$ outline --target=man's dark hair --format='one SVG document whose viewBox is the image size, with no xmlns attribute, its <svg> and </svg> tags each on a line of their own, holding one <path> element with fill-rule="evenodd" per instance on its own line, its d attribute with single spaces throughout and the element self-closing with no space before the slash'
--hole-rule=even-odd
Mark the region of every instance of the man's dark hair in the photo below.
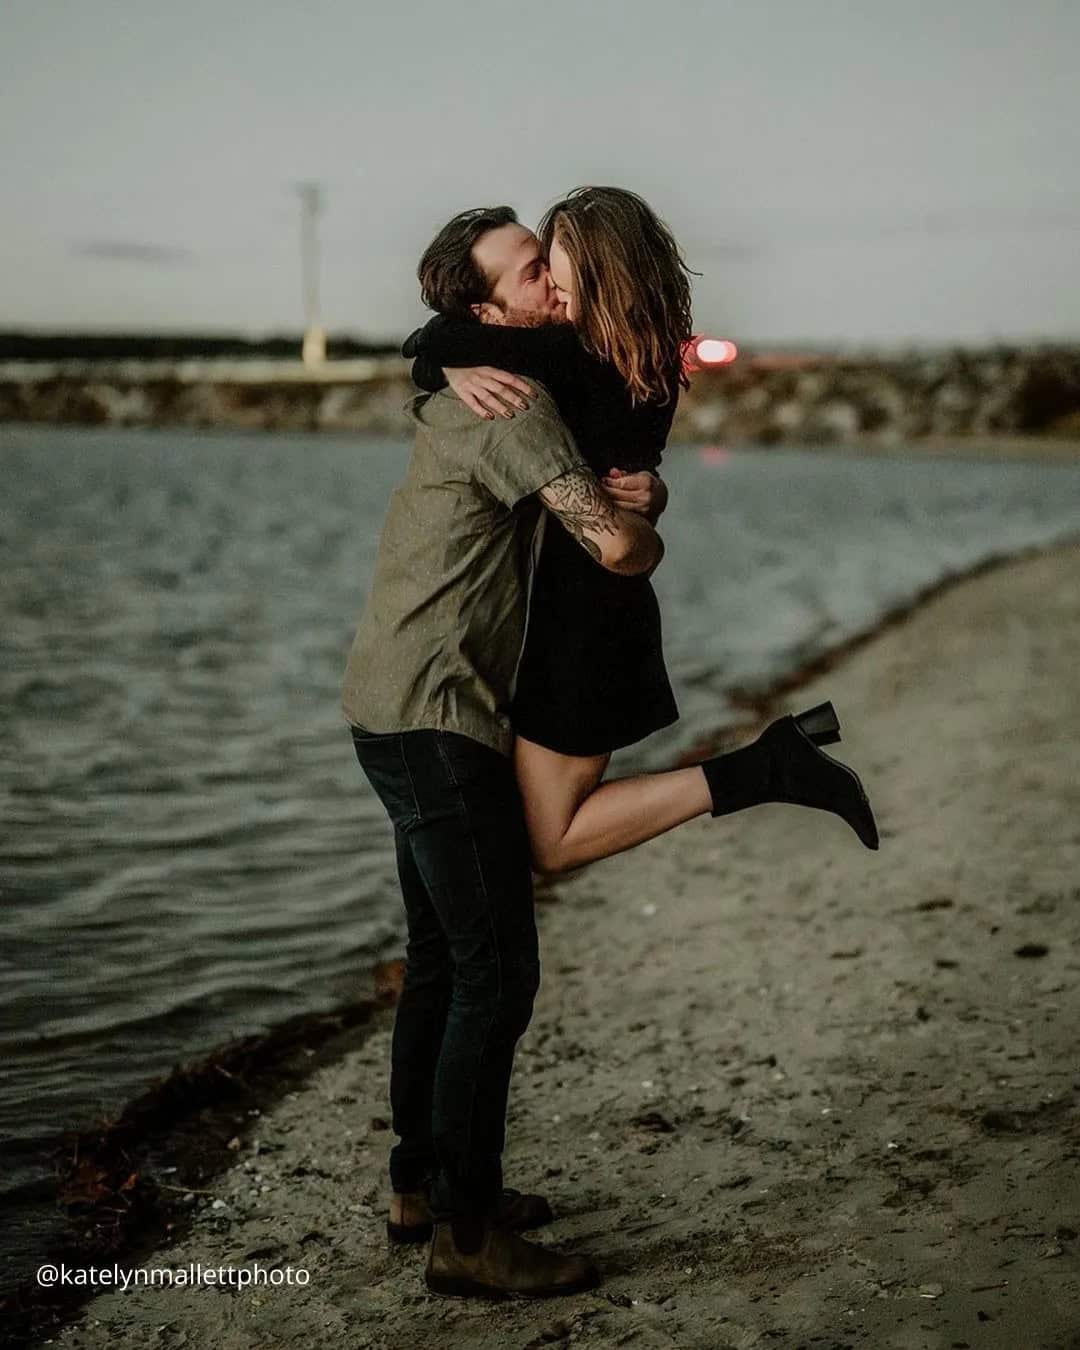
<svg viewBox="0 0 1080 1350">
<path fill-rule="evenodd" d="M 457 214 L 437 234 L 422 256 L 417 271 L 423 303 L 429 308 L 443 315 L 469 318 L 474 317 L 470 306 L 490 300 L 492 283 L 472 257 L 472 249 L 476 242 L 490 230 L 519 222 L 516 213 L 510 206 L 472 208 Z"/>
</svg>

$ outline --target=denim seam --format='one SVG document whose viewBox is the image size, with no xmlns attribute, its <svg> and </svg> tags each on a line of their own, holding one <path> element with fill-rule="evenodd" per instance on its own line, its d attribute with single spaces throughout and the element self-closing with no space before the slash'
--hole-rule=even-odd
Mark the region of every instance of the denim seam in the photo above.
<svg viewBox="0 0 1080 1350">
<path fill-rule="evenodd" d="M 413 776 L 409 764 L 404 742 L 404 735 L 399 733 L 397 738 L 402 764 L 409 783 L 410 794 L 414 810 L 413 820 L 403 827 L 403 833 L 422 820 L 422 814 Z"/>
<path fill-rule="evenodd" d="M 436 733 L 436 745 L 449 777 L 457 792 L 461 807 L 461 813 L 468 829 L 476 870 L 484 900 L 496 963 L 497 979 L 497 995 L 495 1009 L 485 1031 L 480 1053 L 480 1063 L 483 1064 L 486 1051 L 495 1023 L 499 1016 L 503 989 L 503 975 L 500 951 L 492 917 L 492 908 L 466 799 L 461 786 L 454 772 L 452 762 L 446 752 L 441 733 Z M 475 1111 L 476 1081 L 474 1077 L 473 1093 L 470 1100 L 465 1148 L 466 1154 L 471 1154 L 472 1133 Z"/>
</svg>

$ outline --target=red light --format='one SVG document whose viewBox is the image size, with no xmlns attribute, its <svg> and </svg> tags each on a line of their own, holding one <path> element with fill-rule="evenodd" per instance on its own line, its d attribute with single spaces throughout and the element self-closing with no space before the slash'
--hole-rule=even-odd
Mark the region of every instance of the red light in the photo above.
<svg viewBox="0 0 1080 1350">
<path fill-rule="evenodd" d="M 735 360 L 738 354 L 738 350 L 735 343 L 729 340 L 710 338 L 698 338 L 695 349 L 695 354 L 699 362 L 704 366 L 715 366 L 728 364 Z"/>
<path fill-rule="evenodd" d="M 700 335 L 696 335 L 683 345 L 682 356 L 684 370 L 688 373 L 705 369 L 721 367 L 732 363 L 738 355 L 738 348 L 733 341 Z"/>
</svg>

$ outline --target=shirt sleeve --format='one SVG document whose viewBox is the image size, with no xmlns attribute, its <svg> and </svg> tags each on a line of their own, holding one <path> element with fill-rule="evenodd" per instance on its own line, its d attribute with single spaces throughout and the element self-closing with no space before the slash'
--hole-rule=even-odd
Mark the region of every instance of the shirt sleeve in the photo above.
<svg viewBox="0 0 1080 1350">
<path fill-rule="evenodd" d="M 425 355 L 419 355 L 414 359 L 411 370 L 411 377 L 414 384 L 421 389 L 430 392 L 437 392 L 446 387 L 448 383 L 443 373 L 443 369 L 431 358 Z"/>
<path fill-rule="evenodd" d="M 521 500 L 535 493 L 553 480 L 571 471 L 591 472 L 568 429 L 557 413 L 549 395 L 545 394 L 532 403 L 527 411 L 516 413 L 505 432 L 482 452 L 476 463 L 476 476 L 479 482 L 502 503 L 511 509 Z"/>
<path fill-rule="evenodd" d="M 551 323 L 532 328 L 485 324 L 479 321 L 436 315 L 407 339 L 403 351 L 405 355 L 418 358 L 413 366 L 413 378 L 421 387 L 434 390 L 444 386 L 443 367 L 491 366 L 543 382 L 561 407 L 565 399 L 582 397 L 587 358 L 575 328 L 569 323 Z"/>
</svg>

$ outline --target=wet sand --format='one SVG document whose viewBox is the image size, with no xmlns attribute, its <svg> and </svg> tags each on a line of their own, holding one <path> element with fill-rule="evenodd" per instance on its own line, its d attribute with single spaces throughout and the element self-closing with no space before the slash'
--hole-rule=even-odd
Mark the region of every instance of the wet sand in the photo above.
<svg viewBox="0 0 1080 1350">
<path fill-rule="evenodd" d="M 385 1244 L 386 1073 L 391 1013 L 378 1014 L 365 1038 L 238 1134 L 234 1165 L 190 1201 L 196 1217 L 183 1238 L 147 1259 L 148 1266 L 285 1265 L 311 1272 L 306 1287 L 136 1289 L 97 1296 L 52 1343 L 68 1347 L 352 1348 L 597 1346 L 897 1350 L 1067 1350 L 1080 1345 L 1080 1068 L 1077 1050 L 1080 955 L 1080 542 L 973 577 L 940 593 L 786 697 L 790 711 L 831 697 L 845 737 L 831 752 L 858 768 L 876 809 L 883 846 L 871 854 L 837 818 L 778 804 L 692 825 L 567 880 L 540 910 L 544 979 L 533 1023 L 519 1048 L 508 1122 L 507 1185 L 546 1192 L 558 1217 L 537 1239 L 594 1255 L 607 1276 L 599 1290 L 567 1299 L 493 1304 L 428 1296 L 422 1278 L 426 1248 L 392 1252 Z"/>
</svg>

